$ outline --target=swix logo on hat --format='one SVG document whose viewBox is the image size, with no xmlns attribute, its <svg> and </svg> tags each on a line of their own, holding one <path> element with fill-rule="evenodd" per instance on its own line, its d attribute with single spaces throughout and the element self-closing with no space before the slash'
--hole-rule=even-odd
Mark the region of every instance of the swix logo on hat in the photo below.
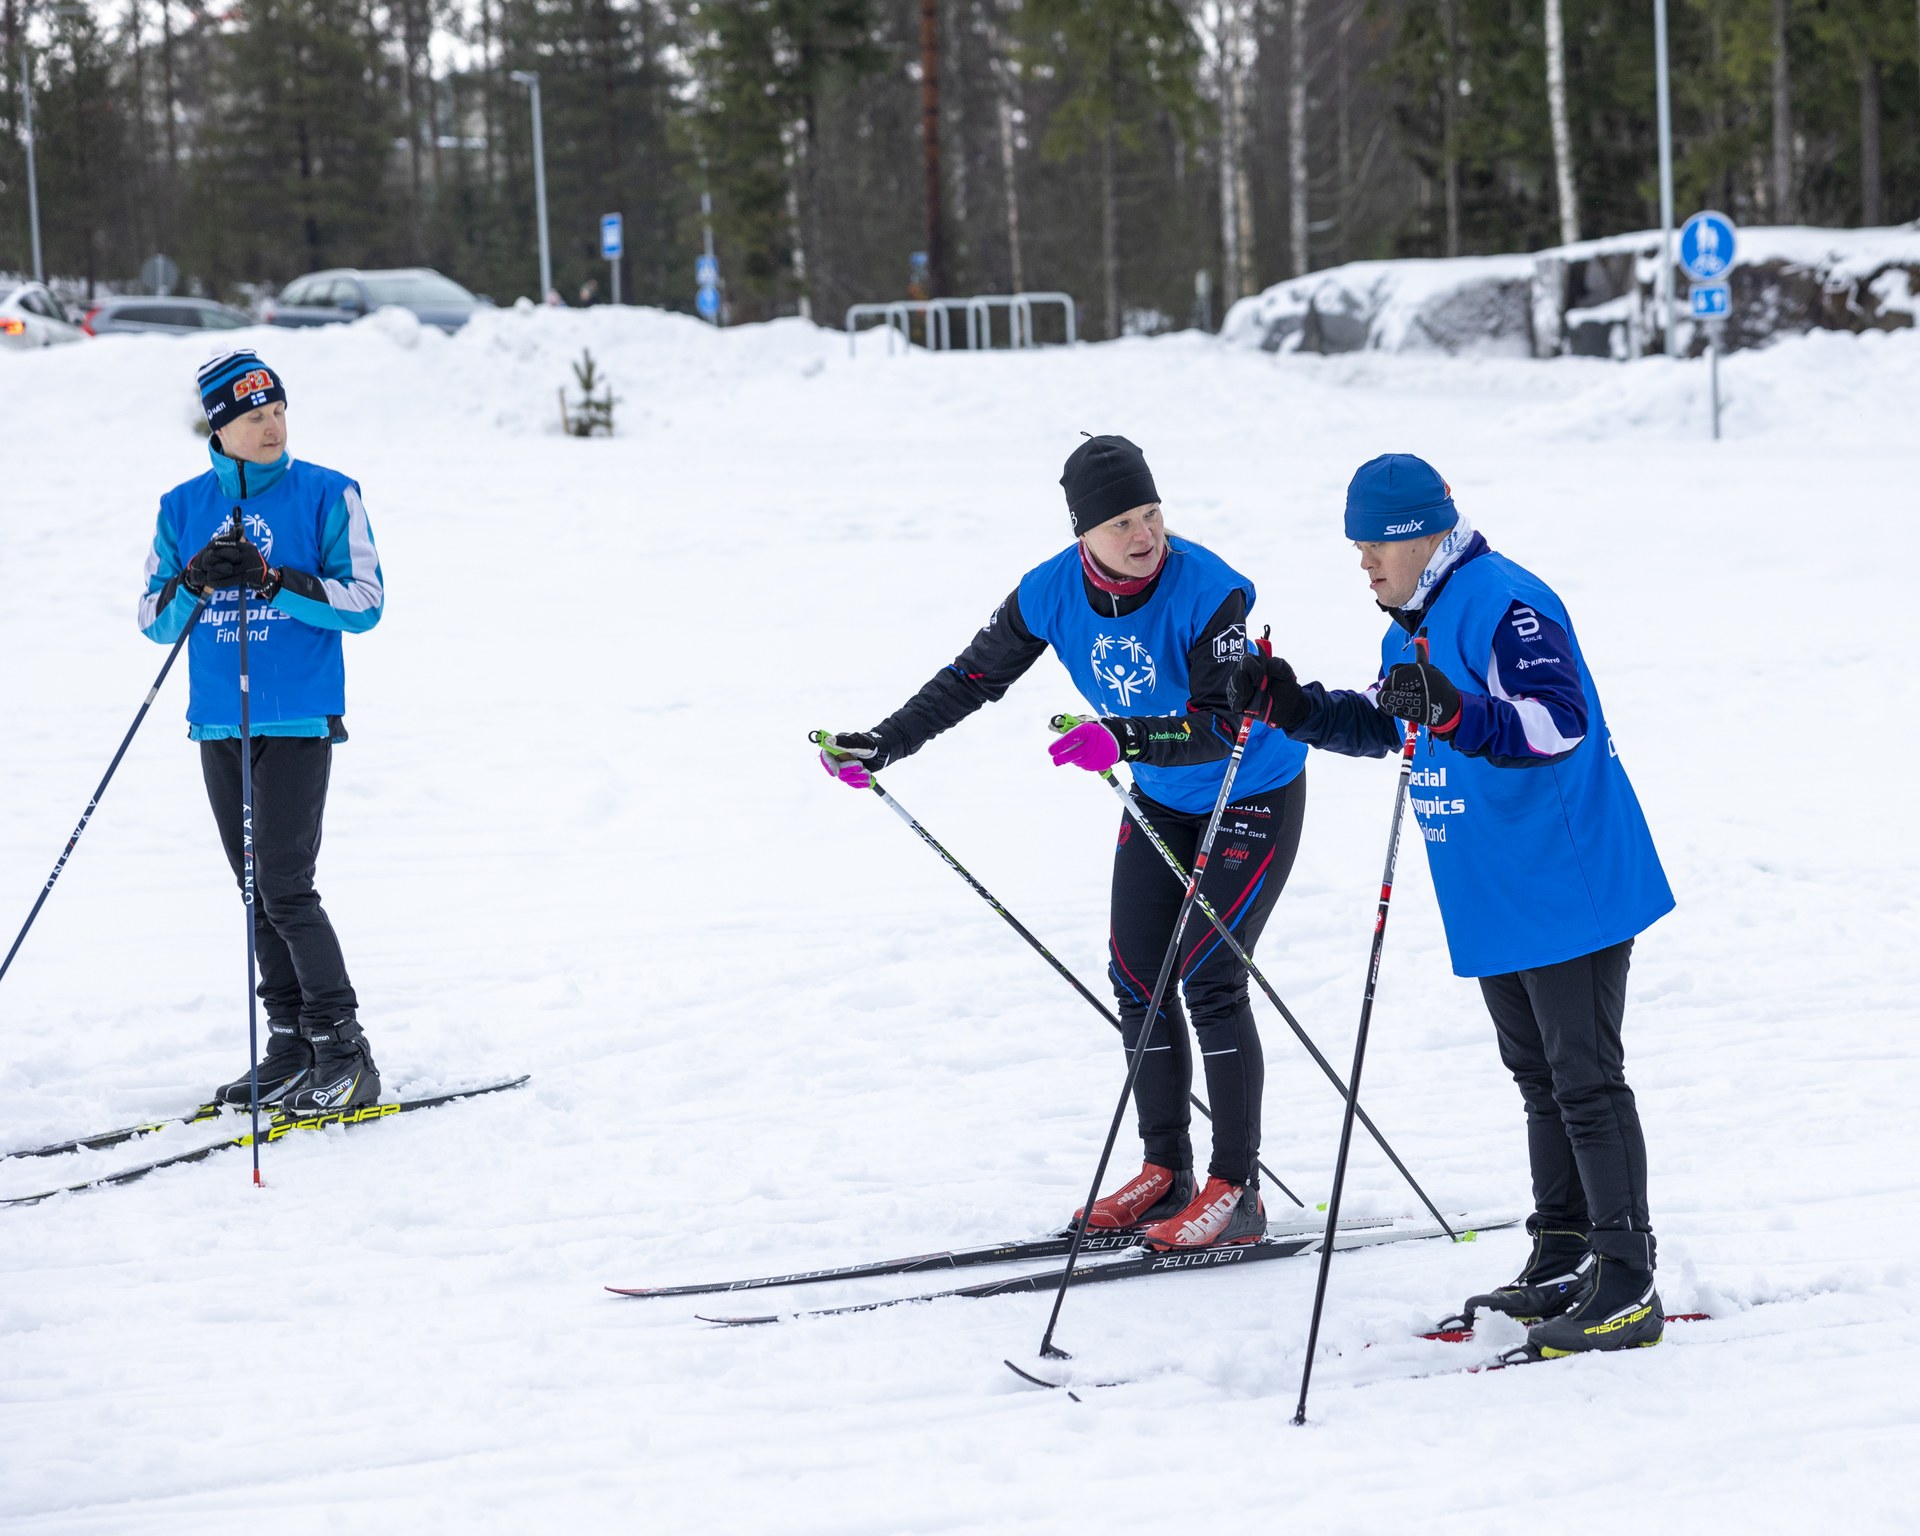
<svg viewBox="0 0 1920 1536">
<path fill-rule="evenodd" d="M 235 400 L 240 400 L 251 394 L 266 392 L 273 388 L 273 377 L 265 368 L 258 368 L 247 373 L 234 383 L 232 393 Z"/>
</svg>

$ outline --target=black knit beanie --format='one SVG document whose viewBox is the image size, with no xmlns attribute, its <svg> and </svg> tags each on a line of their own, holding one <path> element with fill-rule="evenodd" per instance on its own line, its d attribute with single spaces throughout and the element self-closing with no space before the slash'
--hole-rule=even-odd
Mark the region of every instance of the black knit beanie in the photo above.
<svg viewBox="0 0 1920 1536">
<path fill-rule="evenodd" d="M 1091 436 L 1070 455 L 1061 478 L 1075 534 L 1080 535 L 1132 509 L 1160 499 L 1142 450 L 1126 438 L 1114 435 Z"/>
</svg>

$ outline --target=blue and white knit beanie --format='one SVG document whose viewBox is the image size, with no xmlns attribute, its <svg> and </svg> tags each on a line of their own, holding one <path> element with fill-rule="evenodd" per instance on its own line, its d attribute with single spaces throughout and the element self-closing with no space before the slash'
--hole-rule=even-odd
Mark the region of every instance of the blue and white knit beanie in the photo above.
<svg viewBox="0 0 1920 1536">
<path fill-rule="evenodd" d="M 1353 542 L 1390 542 L 1411 539 L 1452 529 L 1459 517 L 1447 483 L 1430 464 L 1410 454 L 1385 454 L 1367 462 L 1355 473 L 1348 489 L 1345 512 L 1345 536 Z"/>
<path fill-rule="evenodd" d="M 200 398 L 211 430 L 216 433 L 228 422 L 275 401 L 285 402 L 287 397 L 282 379 L 249 348 L 221 354 L 202 365 L 197 376 Z"/>
</svg>

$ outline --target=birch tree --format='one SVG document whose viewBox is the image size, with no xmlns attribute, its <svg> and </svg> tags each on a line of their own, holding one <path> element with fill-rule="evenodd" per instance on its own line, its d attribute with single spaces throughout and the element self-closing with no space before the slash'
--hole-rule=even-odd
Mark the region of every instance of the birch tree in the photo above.
<svg viewBox="0 0 1920 1536">
<path fill-rule="evenodd" d="M 1565 46 L 1562 0 L 1545 0 L 1547 89 L 1558 201 L 1560 240 L 1564 245 L 1580 240 L 1580 223 L 1571 137 L 1568 115 Z"/>
</svg>

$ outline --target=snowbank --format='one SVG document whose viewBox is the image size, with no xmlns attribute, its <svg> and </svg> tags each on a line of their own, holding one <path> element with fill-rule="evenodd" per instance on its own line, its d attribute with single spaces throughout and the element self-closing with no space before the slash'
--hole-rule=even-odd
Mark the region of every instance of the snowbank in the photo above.
<svg viewBox="0 0 1920 1536">
<path fill-rule="evenodd" d="M 1658 294 L 1660 234 L 1645 231 L 1557 247 L 1529 255 L 1353 263 L 1276 285 L 1231 307 L 1221 330 L 1228 341 L 1276 352 L 1437 351 L 1451 355 L 1636 357 L 1660 350 L 1665 321 Z M 1733 351 L 1816 329 L 1855 331 L 1912 328 L 1920 282 L 1920 226 L 1860 230 L 1764 227 L 1739 230 L 1726 344 Z M 1705 333 L 1685 317 L 1686 278 L 1677 276 L 1679 344 L 1684 355 L 1705 349 Z"/>
</svg>

